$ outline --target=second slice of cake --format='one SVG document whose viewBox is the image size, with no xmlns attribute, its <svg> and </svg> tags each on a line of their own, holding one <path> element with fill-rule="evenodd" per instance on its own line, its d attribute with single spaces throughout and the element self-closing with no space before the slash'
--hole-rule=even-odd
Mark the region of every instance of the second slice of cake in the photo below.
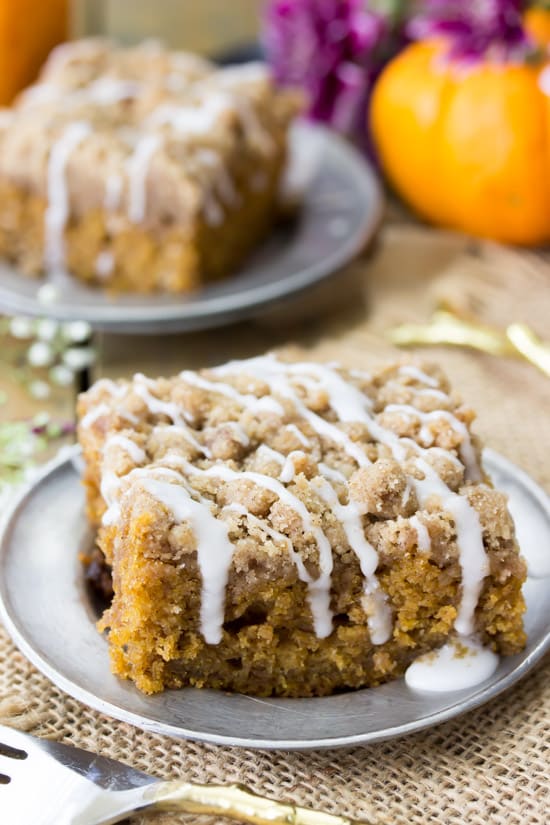
<svg viewBox="0 0 550 825">
<path fill-rule="evenodd" d="M 0 111 L 0 254 L 14 262 L 25 274 L 46 274 L 59 282 L 65 274 L 112 291 L 187 291 L 232 272 L 273 226 L 278 206 L 278 189 L 287 154 L 287 129 L 297 109 L 295 94 L 277 89 L 264 65 L 255 63 L 221 69 L 192 54 L 168 51 L 153 42 L 132 48 L 120 48 L 108 41 L 93 39 L 64 44 L 53 52 L 37 83 L 20 96 L 14 107 Z"/>
</svg>

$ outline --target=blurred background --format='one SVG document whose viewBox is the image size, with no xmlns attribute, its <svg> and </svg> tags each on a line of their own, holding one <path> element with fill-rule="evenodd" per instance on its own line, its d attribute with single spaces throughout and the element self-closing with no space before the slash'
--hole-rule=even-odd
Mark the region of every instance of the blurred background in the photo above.
<svg viewBox="0 0 550 825">
<path fill-rule="evenodd" d="M 218 0 L 159 0 L 153 3 L 149 0 L 72 0 L 71 7 L 73 17 L 71 26 L 75 35 L 92 34 L 106 34 L 126 43 L 136 42 L 145 37 L 159 37 L 172 48 L 190 48 L 202 54 L 214 54 L 256 39 L 261 0 L 231 0 L 225 3 Z"/>
</svg>

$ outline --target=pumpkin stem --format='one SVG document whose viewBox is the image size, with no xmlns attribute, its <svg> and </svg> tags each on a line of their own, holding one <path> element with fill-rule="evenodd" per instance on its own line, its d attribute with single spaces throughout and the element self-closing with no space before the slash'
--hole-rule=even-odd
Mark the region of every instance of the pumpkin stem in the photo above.
<svg viewBox="0 0 550 825">
<path fill-rule="evenodd" d="M 450 56 L 454 58 L 471 59 L 481 59 L 487 55 L 496 56 L 506 59 L 524 59 L 531 56 L 533 51 L 533 44 L 523 25 L 523 13 L 527 3 L 523 0 L 472 0 L 468 2 L 461 0 L 424 0 L 421 13 L 414 17 L 409 26 L 410 36 L 414 39 L 425 39 L 431 37 L 444 38 L 449 44 Z"/>
</svg>

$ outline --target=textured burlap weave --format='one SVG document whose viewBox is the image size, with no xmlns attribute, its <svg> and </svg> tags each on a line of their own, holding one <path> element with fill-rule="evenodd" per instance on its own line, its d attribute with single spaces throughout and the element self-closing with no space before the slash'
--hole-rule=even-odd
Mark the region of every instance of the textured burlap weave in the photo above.
<svg viewBox="0 0 550 825">
<path fill-rule="evenodd" d="M 462 718 L 404 739 L 362 748 L 304 753 L 258 752 L 177 741 L 145 733 L 90 710 L 57 690 L 16 651 L 0 628 L 0 720 L 43 735 L 56 737 L 122 760 L 161 777 L 182 777 L 194 781 L 241 781 L 260 792 L 355 816 L 377 815 L 380 822 L 494 825 L 546 825 L 550 820 L 550 662 L 546 662 L 510 692 Z M 291 331 L 264 326 L 251 326 L 160 342 L 106 339 L 101 342 L 103 373 L 114 376 L 139 370 L 153 374 L 255 353 L 290 339 L 318 356 L 356 365 L 394 354 L 381 336 L 389 325 L 407 320 L 426 320 L 436 295 L 473 307 L 486 320 L 503 325 L 510 320 L 527 320 L 550 338 L 550 267 L 542 256 L 468 244 L 463 239 L 417 227 L 395 224 L 389 225 L 372 257 L 357 264 L 368 309 L 353 301 L 354 309 Z M 466 400 L 478 410 L 478 430 L 486 443 L 519 464 L 550 492 L 550 381 L 524 362 L 437 347 L 424 355 L 441 362 Z M 164 816 L 152 818 L 157 823 L 200 821 L 196 818 Z"/>
</svg>

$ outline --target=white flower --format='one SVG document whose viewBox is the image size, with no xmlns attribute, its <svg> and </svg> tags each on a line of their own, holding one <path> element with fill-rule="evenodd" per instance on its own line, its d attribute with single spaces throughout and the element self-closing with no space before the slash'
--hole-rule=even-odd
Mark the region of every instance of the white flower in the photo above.
<svg viewBox="0 0 550 825">
<path fill-rule="evenodd" d="M 74 347 L 66 350 L 62 357 L 64 365 L 70 369 L 76 372 L 80 371 L 92 365 L 95 360 L 96 354 L 93 348 L 89 347 Z"/>
<path fill-rule="evenodd" d="M 83 342 L 90 338 L 91 334 L 91 325 L 84 321 L 75 321 L 73 322 L 65 323 L 62 327 L 62 334 L 65 339 L 73 343 Z"/>
<path fill-rule="evenodd" d="M 11 319 L 9 326 L 10 333 L 14 338 L 21 339 L 27 339 L 33 337 L 34 329 L 34 323 L 30 318 L 17 316 Z"/>
<path fill-rule="evenodd" d="M 63 364 L 58 364 L 51 368 L 49 375 L 52 382 L 59 386 L 68 386 L 72 383 L 74 378 L 73 371 L 67 366 Z"/>
<path fill-rule="evenodd" d="M 49 366 L 53 363 L 55 356 L 53 351 L 50 345 L 43 341 L 35 341 L 30 347 L 27 353 L 27 359 L 30 365 L 34 367 L 45 367 Z"/>
<path fill-rule="evenodd" d="M 35 380 L 30 383 L 28 388 L 30 393 L 34 398 L 39 400 L 43 400 L 49 397 L 51 392 L 50 386 L 47 382 L 39 380 Z"/>
<path fill-rule="evenodd" d="M 45 318 L 38 321 L 36 328 L 36 336 L 43 341 L 52 341 L 55 337 L 59 328 L 59 324 L 54 320 L 49 318 Z"/>
</svg>

